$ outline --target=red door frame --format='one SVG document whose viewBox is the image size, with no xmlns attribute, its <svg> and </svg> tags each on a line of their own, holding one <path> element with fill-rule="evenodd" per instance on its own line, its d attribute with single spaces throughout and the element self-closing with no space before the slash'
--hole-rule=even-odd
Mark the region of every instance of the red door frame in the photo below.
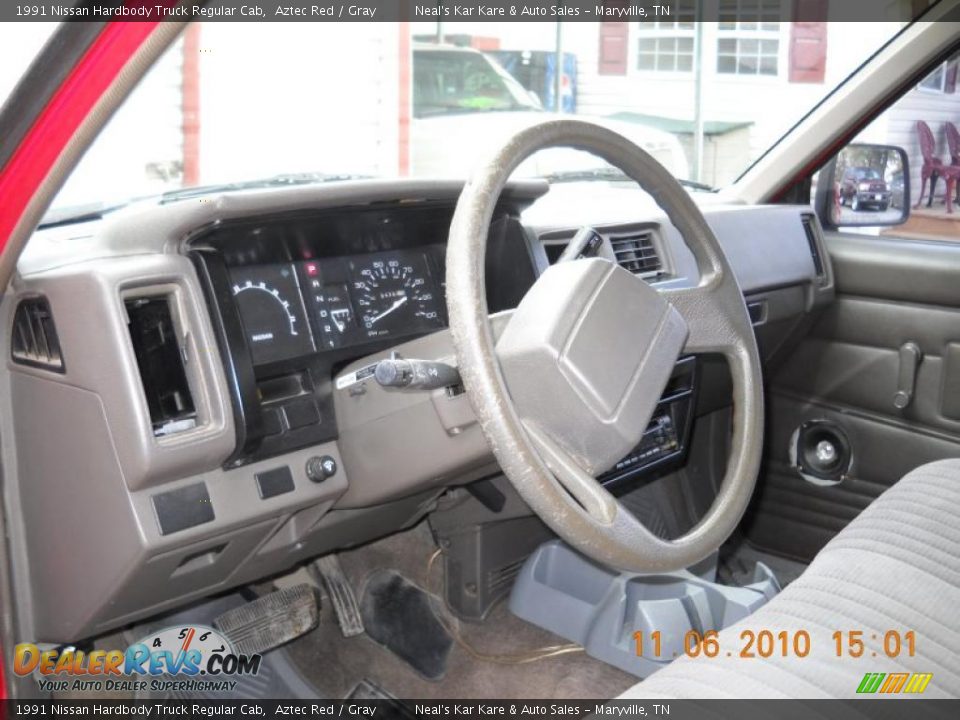
<svg viewBox="0 0 960 720">
<path fill-rule="evenodd" d="M 15 250 L 8 245 L 11 235 L 26 213 L 30 203 L 69 143 L 125 66 L 158 27 L 158 22 L 111 22 L 106 24 L 85 52 L 66 74 L 45 105 L 28 120 L 29 128 L 7 162 L 0 170 L 0 249 L 0 257 Z M 8 697 L 4 673 L 4 663 L 0 659 L 0 699 Z"/>
<path fill-rule="evenodd" d="M 72 138 L 131 58 L 158 26 L 158 22 L 111 22 L 106 24 L 94 41 L 63 79 L 46 104 L 34 117 L 27 132 L 5 166 L 0 171 L 0 240 L 0 254 L 4 253 L 11 234 L 25 213 L 29 204 Z"/>
</svg>

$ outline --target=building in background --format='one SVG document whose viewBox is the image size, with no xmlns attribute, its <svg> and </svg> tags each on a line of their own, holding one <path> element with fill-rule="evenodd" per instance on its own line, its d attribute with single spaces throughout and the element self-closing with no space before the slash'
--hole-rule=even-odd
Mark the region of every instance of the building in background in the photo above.
<svg viewBox="0 0 960 720">
<path fill-rule="evenodd" d="M 437 23 L 208 23 L 195 23 L 153 69 L 107 127 L 104 142 L 96 142 L 62 192 L 58 205 L 83 200 L 94 187 L 98 198 L 127 198 L 199 183 L 207 184 L 302 172 L 387 176 L 409 174 L 413 168 L 413 39 L 437 41 Z M 559 42 L 565 69 L 560 84 L 563 112 L 612 119 L 676 135 L 698 180 L 717 187 L 731 181 L 794 122 L 902 26 L 897 22 L 842 23 L 827 23 L 827 0 L 703 0 L 703 12 L 719 19 L 696 26 L 692 1 L 666 22 L 447 22 L 439 29 L 444 41 L 476 48 L 502 60 L 548 110 L 553 109 L 557 75 L 554 65 Z M 868 128 L 866 140 L 895 143 L 908 149 L 914 186 L 919 172 L 919 147 L 913 127 L 917 119 L 929 122 L 939 141 L 938 155 L 947 158 L 942 122 L 960 117 L 955 70 L 947 65 Z M 0 59 L 31 56 L 55 25 L 43 23 L 32 29 L 25 24 L 19 46 L 2 48 Z M 0 89 L 12 86 L 23 67 L 0 64 Z M 784 8 L 804 11 L 805 21 L 782 21 Z M 698 128 L 703 136 L 702 158 L 698 152 Z M 693 51 L 700 37 L 700 63 Z"/>
<path fill-rule="evenodd" d="M 903 26 L 897 21 L 859 23 L 854 34 L 849 23 L 828 23 L 827 0 L 703 0 L 703 16 L 719 18 L 718 22 L 702 22 L 700 80 L 705 142 L 699 181 L 712 185 L 729 184 L 744 168 L 744 155 L 755 158 L 791 127 L 801 112 L 811 107 Z M 559 32 L 561 51 L 575 56 L 577 72 L 577 114 L 615 116 L 660 128 L 674 128 L 689 153 L 690 167 L 696 167 L 693 119 L 696 113 L 696 73 L 694 49 L 697 32 L 693 0 L 667 21 L 562 22 Z M 455 28 L 459 43 L 469 43 L 471 37 L 483 38 L 482 45 L 502 52 L 555 52 L 558 38 L 557 23 L 489 23 L 457 22 Z M 820 17 L 819 21 L 780 21 L 794 4 L 803 17 Z M 428 37 L 435 23 L 414 23 L 414 32 Z M 758 98 L 762 98 L 762 112 L 758 113 Z"/>
</svg>

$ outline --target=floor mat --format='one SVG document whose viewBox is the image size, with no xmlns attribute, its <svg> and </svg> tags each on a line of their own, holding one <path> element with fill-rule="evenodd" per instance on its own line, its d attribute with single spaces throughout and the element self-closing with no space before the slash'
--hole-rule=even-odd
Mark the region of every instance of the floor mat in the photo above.
<svg viewBox="0 0 960 720">
<path fill-rule="evenodd" d="M 368 578 L 361 604 L 361 614 L 366 631 L 371 638 L 391 651 L 406 662 L 422 676 L 431 680 L 440 680 L 446 672 L 447 663 L 453 641 L 432 610 L 430 596 L 397 572 L 390 570 L 379 570 Z"/>
<path fill-rule="evenodd" d="M 550 698 L 561 699 L 607 699 L 615 697 L 636 683 L 636 678 L 582 653 L 564 655 L 522 665 L 507 665 L 478 661 L 455 642 L 450 652 L 446 673 L 441 681 L 427 680 L 406 662 L 365 634 L 344 639 L 329 603 L 322 603 L 320 623 L 316 629 L 287 646 L 299 669 L 329 697 L 347 697 L 362 679 L 368 679 L 396 698 L 417 700 Z M 421 523 L 411 529 L 340 554 L 344 571 L 355 588 L 360 589 L 371 575 L 387 568 L 394 570 L 436 596 L 442 587 L 441 562 L 434 563 L 432 578 L 427 575 L 428 560 L 437 548 L 427 523 Z M 506 603 L 500 602 L 482 623 L 461 623 L 458 631 L 473 647 L 490 654 L 514 654 L 567 641 L 511 615 Z"/>
</svg>

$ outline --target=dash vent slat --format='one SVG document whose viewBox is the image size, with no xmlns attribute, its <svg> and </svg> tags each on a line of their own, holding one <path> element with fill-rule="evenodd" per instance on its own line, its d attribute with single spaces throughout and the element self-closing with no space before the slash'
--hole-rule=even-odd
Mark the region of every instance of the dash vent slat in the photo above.
<svg viewBox="0 0 960 720">
<path fill-rule="evenodd" d="M 23 299 L 19 303 L 15 312 L 11 340 L 11 356 L 14 363 L 48 370 L 63 374 L 65 370 L 61 348 L 51 309 L 46 297 L 38 296 Z"/>
<path fill-rule="evenodd" d="M 662 261 L 654 244 L 653 233 L 649 231 L 640 231 L 635 233 L 620 235 L 611 235 L 609 239 L 618 264 L 634 274 L 647 278 L 660 276 L 663 266 Z"/>
</svg>

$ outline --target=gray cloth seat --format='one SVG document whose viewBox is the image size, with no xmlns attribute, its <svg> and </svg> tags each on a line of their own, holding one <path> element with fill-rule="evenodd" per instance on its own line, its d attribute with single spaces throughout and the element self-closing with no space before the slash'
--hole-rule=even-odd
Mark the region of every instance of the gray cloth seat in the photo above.
<svg viewBox="0 0 960 720">
<path fill-rule="evenodd" d="M 720 652 L 715 658 L 681 658 L 627 691 L 621 698 L 847 698 L 857 696 L 856 691 L 866 673 L 933 673 L 921 698 L 960 698 L 960 459 L 931 463 L 910 473 L 880 497 L 824 547 L 802 576 L 758 612 L 719 633 Z M 744 630 L 794 633 L 803 629 L 811 635 L 811 649 L 807 657 L 780 657 L 779 644 L 773 657 L 739 658 Z M 862 630 L 865 649 L 860 658 L 837 657 L 834 631 Z M 884 652 L 884 634 L 891 630 L 915 633 L 915 656 L 908 657 L 905 642 L 900 657 L 890 658 Z"/>
</svg>

